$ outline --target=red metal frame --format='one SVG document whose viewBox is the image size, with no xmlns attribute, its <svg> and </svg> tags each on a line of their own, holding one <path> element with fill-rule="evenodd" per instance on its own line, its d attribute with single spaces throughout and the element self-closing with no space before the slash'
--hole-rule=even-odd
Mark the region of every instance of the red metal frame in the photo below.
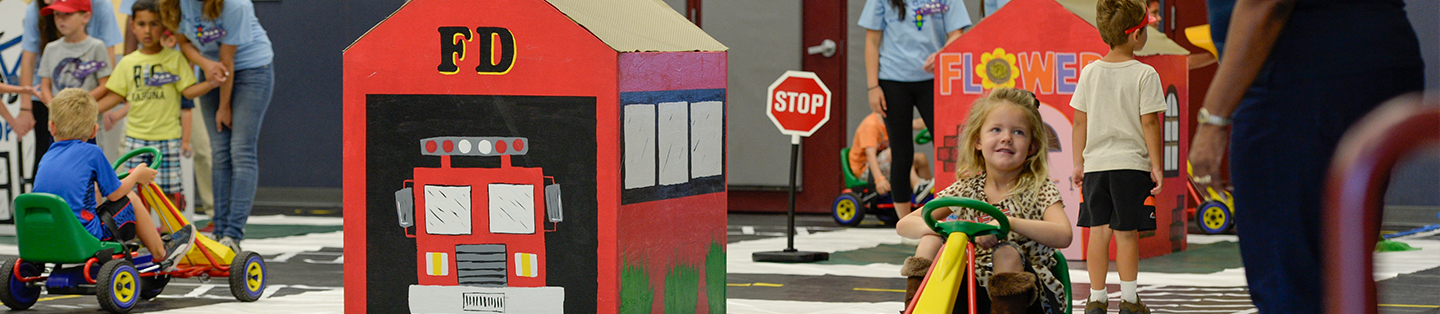
<svg viewBox="0 0 1440 314">
<path fill-rule="evenodd" d="M 1379 237 L 1379 228 L 1385 189 L 1392 169 L 1400 158 L 1410 153 L 1440 145 L 1440 108 L 1440 101 L 1433 100 L 1425 101 L 1418 93 L 1398 97 L 1375 110 L 1353 126 L 1340 141 L 1330 167 L 1326 186 L 1324 208 L 1322 214 L 1324 243 L 1330 248 L 1322 251 L 1323 267 L 1323 299 L 1326 313 L 1377 313 L 1378 302 L 1374 277 L 1374 249 Z M 1357 222 L 1361 228 L 1358 237 L 1354 230 Z"/>
</svg>

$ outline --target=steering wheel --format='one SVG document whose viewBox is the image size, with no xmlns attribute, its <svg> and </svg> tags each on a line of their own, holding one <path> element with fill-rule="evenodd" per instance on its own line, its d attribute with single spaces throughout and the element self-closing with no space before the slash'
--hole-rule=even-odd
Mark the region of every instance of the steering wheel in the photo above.
<svg viewBox="0 0 1440 314">
<path fill-rule="evenodd" d="M 141 147 L 125 154 L 116 160 L 113 166 L 117 173 L 119 179 L 123 179 L 128 176 L 129 172 L 127 168 L 123 173 L 120 172 L 122 167 L 127 161 L 135 156 L 148 153 L 153 157 L 153 161 L 149 164 L 152 168 L 156 165 L 161 164 L 162 157 L 158 149 L 151 147 Z"/>
<path fill-rule="evenodd" d="M 1008 219 L 1003 212 L 988 203 L 970 198 L 956 197 L 941 197 L 926 203 L 922 209 L 922 217 L 928 226 L 944 238 L 948 238 L 950 233 L 957 232 L 967 234 L 971 239 L 985 235 L 995 235 L 998 240 L 1004 240 L 1010 229 Z M 931 214 L 934 209 L 942 207 L 953 207 L 973 208 L 992 217 L 998 222 L 999 226 L 981 223 L 964 221 L 953 221 L 939 222 L 935 220 Z"/>
</svg>

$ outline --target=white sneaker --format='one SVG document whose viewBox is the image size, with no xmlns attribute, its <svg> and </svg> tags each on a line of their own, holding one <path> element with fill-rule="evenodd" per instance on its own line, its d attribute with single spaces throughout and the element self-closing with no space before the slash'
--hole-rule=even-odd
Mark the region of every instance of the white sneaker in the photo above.
<svg viewBox="0 0 1440 314">
<path fill-rule="evenodd" d="M 233 253 L 238 254 L 242 251 L 241 250 L 239 244 L 240 241 L 235 239 L 228 236 L 223 236 L 218 242 L 218 243 L 231 249 Z"/>
</svg>

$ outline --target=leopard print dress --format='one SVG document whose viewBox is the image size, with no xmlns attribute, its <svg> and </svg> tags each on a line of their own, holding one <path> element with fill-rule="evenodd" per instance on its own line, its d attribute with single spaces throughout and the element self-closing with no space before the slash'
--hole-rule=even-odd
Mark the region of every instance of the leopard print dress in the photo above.
<svg viewBox="0 0 1440 314">
<path fill-rule="evenodd" d="M 1044 307 L 1047 313 L 1060 313 L 1064 311 L 1065 299 L 1063 284 L 1052 272 L 1057 263 L 1052 257 L 1055 249 L 1034 241 L 1012 230 L 1006 238 L 1019 246 L 1046 291 L 1041 296 L 1046 299 Z M 1059 193 L 1053 182 L 1046 180 L 1038 194 L 1013 195 L 994 205 L 1009 217 L 1036 220 L 1042 220 L 1045 209 L 1054 204 L 1062 202 Z M 984 189 L 986 178 L 985 173 L 973 176 L 962 178 L 935 196 L 955 196 L 987 201 Z M 983 287 L 988 286 L 988 280 L 993 273 L 993 250 L 977 247 L 975 255 L 977 267 L 978 284 Z M 970 221 L 990 220 L 989 216 L 974 210 L 960 209 L 953 215 L 961 220 Z"/>
</svg>

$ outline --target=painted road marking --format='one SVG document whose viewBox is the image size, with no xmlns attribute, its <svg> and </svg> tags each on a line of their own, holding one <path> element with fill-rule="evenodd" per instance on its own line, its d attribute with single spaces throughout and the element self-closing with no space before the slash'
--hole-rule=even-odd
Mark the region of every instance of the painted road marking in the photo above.
<svg viewBox="0 0 1440 314">
<path fill-rule="evenodd" d="M 1416 308 L 1440 308 L 1440 305 L 1424 305 L 1402 304 L 1379 304 L 1380 307 L 1393 307 Z"/>
<path fill-rule="evenodd" d="M 858 291 L 881 292 L 894 292 L 903 293 L 906 291 L 902 289 L 891 289 L 869 288 L 862 288 L 856 287 L 858 288 L 853 288 L 853 290 Z"/>
<path fill-rule="evenodd" d="M 46 301 L 63 299 L 80 297 L 82 295 L 59 295 L 57 296 L 41 298 L 38 299 L 37 302 L 42 302 Z"/>
</svg>

